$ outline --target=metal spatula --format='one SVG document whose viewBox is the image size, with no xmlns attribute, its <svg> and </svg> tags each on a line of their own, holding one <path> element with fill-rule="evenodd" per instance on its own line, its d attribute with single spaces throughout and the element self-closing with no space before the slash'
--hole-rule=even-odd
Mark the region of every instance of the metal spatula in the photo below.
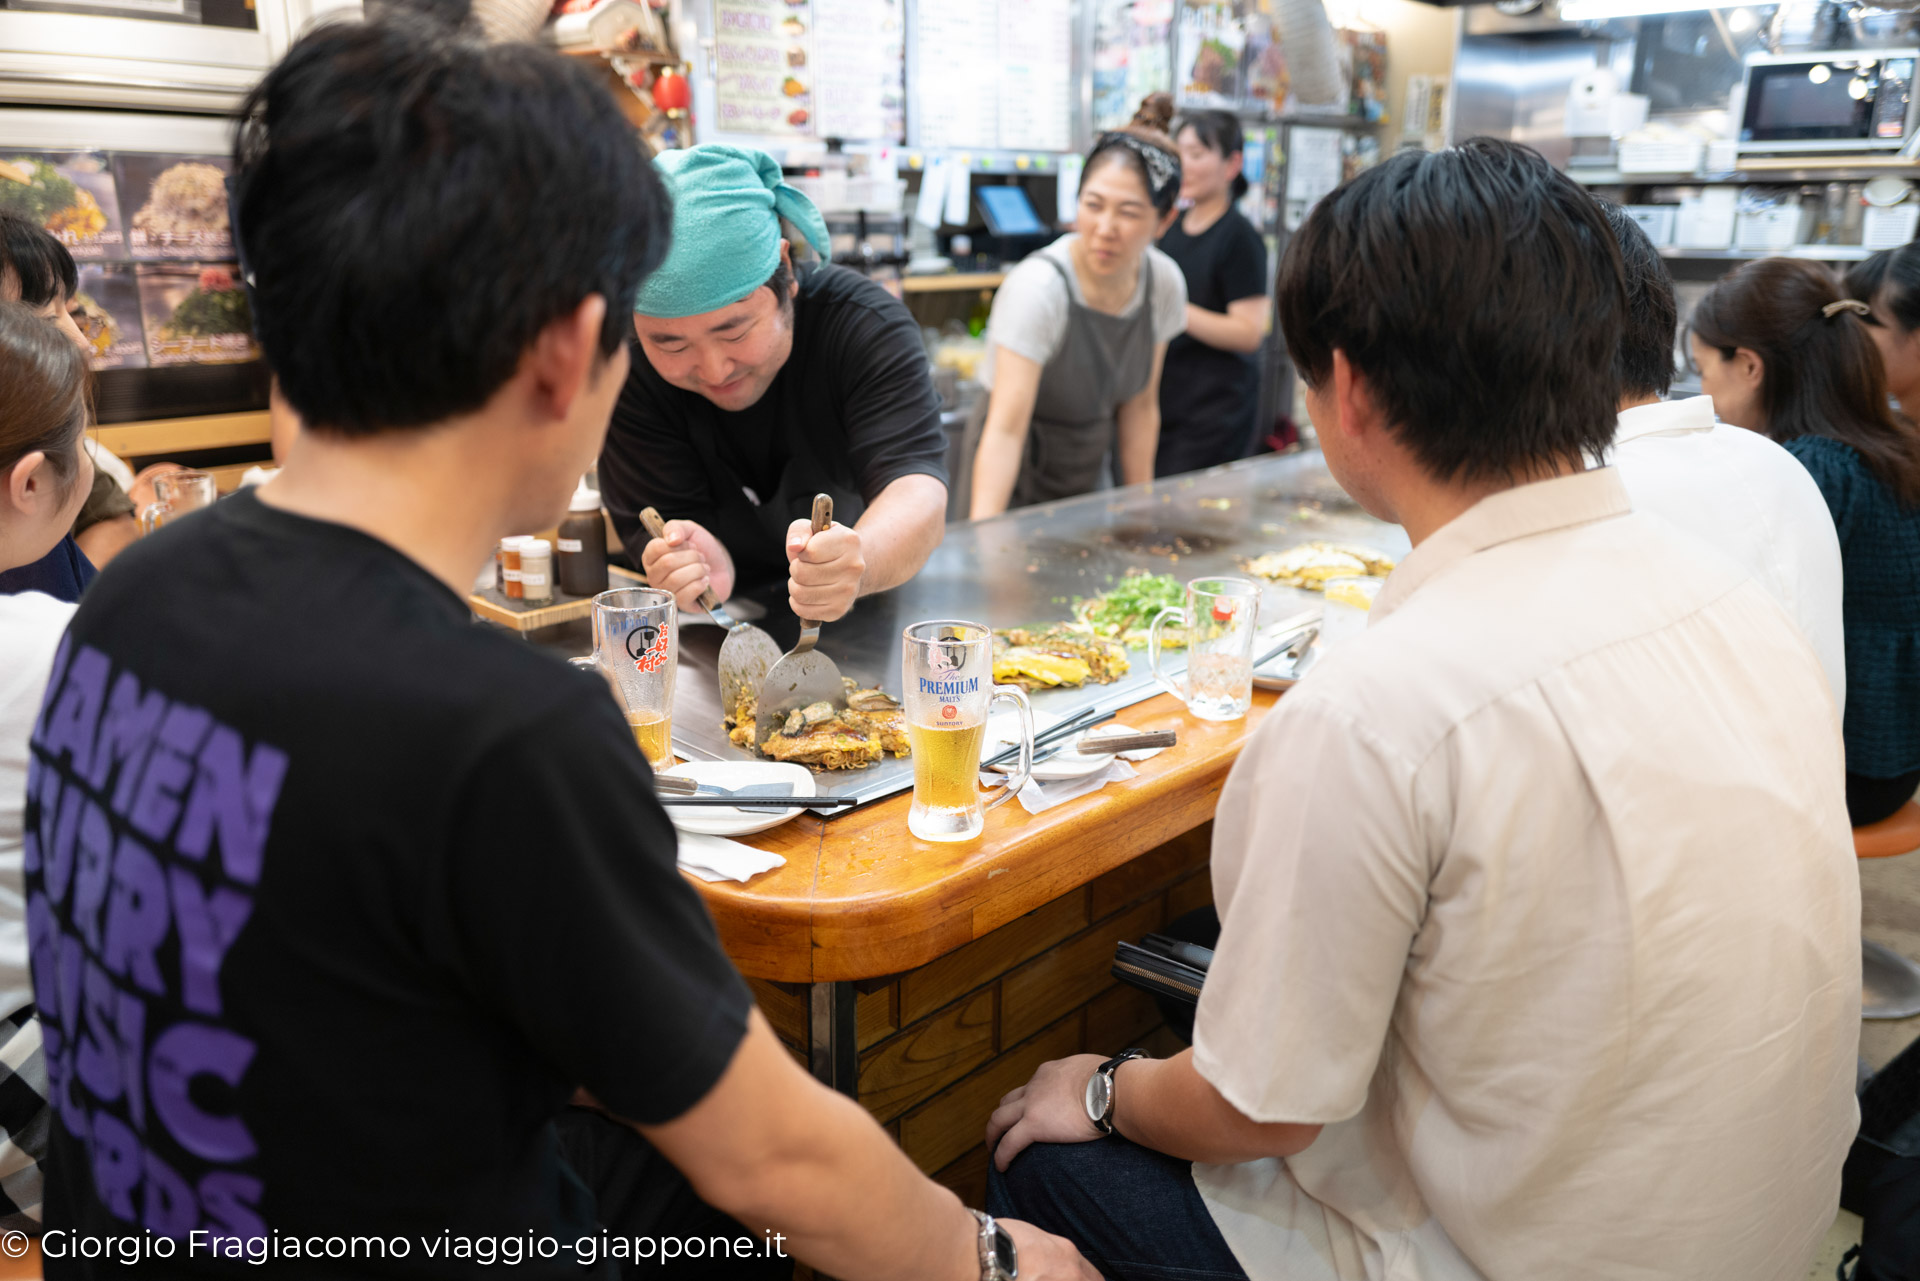
<svg viewBox="0 0 1920 1281">
<path fill-rule="evenodd" d="M 752 624 L 733 621 L 711 589 L 700 594 L 699 603 L 726 632 L 718 657 L 718 676 L 722 708 L 730 711 L 739 705 L 741 691 L 758 693 L 769 670 L 782 656 L 777 644 L 769 634 Z M 665 538 L 665 523 L 655 508 L 647 507 L 640 512 L 641 523 L 651 538 Z"/>
<path fill-rule="evenodd" d="M 792 711 L 825 701 L 836 709 L 846 708 L 846 689 L 836 664 L 815 648 L 822 623 L 802 618 L 799 642 L 768 670 L 760 691 L 755 741 L 762 744 Z M 833 523 L 832 497 L 823 493 L 815 496 L 812 509 L 812 533 L 822 532 Z"/>
</svg>

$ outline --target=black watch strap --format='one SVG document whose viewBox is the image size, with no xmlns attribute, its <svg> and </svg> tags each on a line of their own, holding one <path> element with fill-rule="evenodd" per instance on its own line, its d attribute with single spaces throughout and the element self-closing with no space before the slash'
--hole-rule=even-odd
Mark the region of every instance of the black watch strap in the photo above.
<svg viewBox="0 0 1920 1281">
<path fill-rule="evenodd" d="M 1096 1114 L 1090 1105 L 1088 1109 L 1090 1118 L 1095 1126 L 1104 1134 L 1113 1134 L 1113 1122 L 1117 1101 L 1114 1073 L 1120 1065 L 1130 1060 L 1148 1058 L 1148 1052 L 1143 1049 L 1131 1048 L 1104 1062 L 1095 1069 L 1094 1078 L 1105 1078 L 1106 1107 Z"/>
</svg>

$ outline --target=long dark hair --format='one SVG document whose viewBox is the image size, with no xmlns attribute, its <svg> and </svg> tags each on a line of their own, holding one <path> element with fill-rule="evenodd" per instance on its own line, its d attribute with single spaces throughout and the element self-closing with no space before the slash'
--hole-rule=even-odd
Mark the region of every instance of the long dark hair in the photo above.
<svg viewBox="0 0 1920 1281">
<path fill-rule="evenodd" d="M 1239 119 L 1229 112 L 1218 110 L 1195 110 L 1181 116 L 1175 123 L 1171 134 L 1176 141 L 1185 130 L 1192 129 L 1201 145 L 1227 159 L 1244 154 L 1244 135 Z M 1238 201 L 1249 190 L 1249 184 L 1243 173 L 1235 176 L 1232 186 L 1232 199 Z"/>
<path fill-rule="evenodd" d="M 1845 279 L 1849 295 L 1870 304 L 1878 300 L 1903 330 L 1910 332 L 1920 328 L 1920 241 L 1880 252 L 1848 268 Z M 1868 324 L 1878 324 L 1869 317 Z"/>
<path fill-rule="evenodd" d="M 1830 305 L 1851 302 L 1831 271 L 1808 261 L 1774 257 L 1745 264 L 1727 275 L 1697 304 L 1690 322 L 1691 334 L 1731 359 L 1739 347 L 1754 351 L 1764 361 L 1760 393 L 1768 437 L 1781 442 L 1808 435 L 1833 438 L 1857 450 L 1877 477 L 1907 503 L 1920 503 L 1920 437 L 1896 420 L 1889 405 L 1884 369 L 1875 345 L 1855 307 Z"/>
<path fill-rule="evenodd" d="M 0 473 L 31 453 L 41 451 L 64 485 L 77 471 L 80 439 L 88 418 L 90 371 L 86 357 L 76 345 L 24 303 L 0 301 L 0 383 L 7 391 L 0 399 Z"/>
</svg>

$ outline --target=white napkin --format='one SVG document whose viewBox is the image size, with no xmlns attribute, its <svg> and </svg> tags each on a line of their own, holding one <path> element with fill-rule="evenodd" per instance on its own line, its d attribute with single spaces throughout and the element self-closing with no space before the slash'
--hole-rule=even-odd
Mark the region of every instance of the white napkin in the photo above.
<svg viewBox="0 0 1920 1281">
<path fill-rule="evenodd" d="M 678 863 L 681 868 L 708 882 L 726 880 L 746 882 L 756 875 L 786 865 L 783 856 L 725 838 L 681 831 L 678 835 Z"/>
<path fill-rule="evenodd" d="M 1067 780 L 1045 783 L 1030 779 L 1018 794 L 1019 803 L 1031 814 L 1037 814 L 1065 802 L 1100 789 L 1110 782 L 1135 778 L 1138 772 L 1124 760 L 1116 757 L 1105 767 L 1089 775 Z"/>
</svg>

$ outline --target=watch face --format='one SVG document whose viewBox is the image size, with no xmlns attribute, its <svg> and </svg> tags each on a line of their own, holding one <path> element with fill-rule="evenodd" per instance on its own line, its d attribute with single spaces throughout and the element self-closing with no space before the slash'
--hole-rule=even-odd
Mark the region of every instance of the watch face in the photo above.
<svg viewBox="0 0 1920 1281">
<path fill-rule="evenodd" d="M 1016 1277 L 1018 1273 L 1016 1248 L 1010 1234 L 1002 1227 L 997 1226 L 994 1235 L 994 1247 L 996 1262 L 1000 1270 L 1008 1277 Z"/>
<path fill-rule="evenodd" d="M 1085 1103 L 1089 1117 L 1097 1124 L 1106 1118 L 1110 1108 L 1113 1087 L 1110 1074 L 1096 1071 L 1090 1079 L 1086 1090 Z"/>
</svg>

